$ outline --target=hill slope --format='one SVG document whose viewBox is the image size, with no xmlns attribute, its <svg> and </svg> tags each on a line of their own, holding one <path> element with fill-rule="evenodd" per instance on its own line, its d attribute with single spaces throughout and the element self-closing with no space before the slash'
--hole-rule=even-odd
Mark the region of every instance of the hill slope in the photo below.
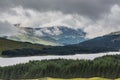
<svg viewBox="0 0 120 80">
<path fill-rule="evenodd" d="M 47 48 L 47 46 L 39 45 L 26 42 L 22 42 L 14 41 L 2 38 L 0 38 L 0 52 L 2 52 L 8 50 L 22 49 L 26 49 L 24 48 L 28 49 L 29 48 L 36 49 L 41 50 L 39 49 Z"/>
<path fill-rule="evenodd" d="M 54 54 L 64 55 L 71 54 L 76 54 L 89 53 L 93 53 L 106 52 L 115 51 L 119 51 L 120 49 L 120 32 L 114 32 L 116 33 L 112 33 L 101 37 L 99 37 L 86 41 L 83 42 L 78 44 L 64 46 L 62 47 L 53 47 L 50 49 L 48 49 L 44 50 L 44 53 L 51 54 L 51 53 Z"/>
<path fill-rule="evenodd" d="M 95 53 L 106 52 L 115 51 L 119 51 L 120 49 L 120 36 L 119 32 L 114 32 L 116 33 L 113 33 L 100 37 L 95 38 L 87 41 L 85 41 L 81 43 L 72 45 L 62 46 L 58 46 L 46 48 L 37 50 L 32 50 L 31 52 L 31 49 L 14 50 L 13 52 L 13 50 L 5 51 L 1 54 L 3 55 L 12 56 L 21 56 L 36 55 L 63 55 L 76 54 L 91 53 Z M 1 49 L 5 49 L 7 48 L 6 47 L 11 49 L 12 47 L 10 45 L 14 45 L 14 43 L 9 45 L 4 48 Z M 33 45 L 32 47 L 28 47 L 26 48 L 30 48 L 34 49 Z M 8 42 L 4 42 L 3 46 L 6 43 Z M 20 45 L 19 44 L 18 49 L 21 45 L 19 42 Z M 22 45 L 22 46 L 24 49 L 24 45 Z M 15 45 L 16 47 L 16 44 Z"/>
<path fill-rule="evenodd" d="M 119 50 L 120 48 L 120 30 L 119 32 L 115 32 L 104 36 L 95 38 L 84 42 L 77 45 L 73 45 L 75 46 L 78 46 L 86 48 L 101 48 L 115 50 Z"/>
<path fill-rule="evenodd" d="M 88 40 L 78 44 L 66 46 L 65 47 L 71 48 L 73 52 L 74 51 L 76 53 L 93 53 L 104 52 L 109 51 L 107 52 L 112 51 L 119 51 L 120 49 L 120 31 L 118 32 L 111 33 L 100 37 L 97 37 L 93 39 Z"/>
</svg>

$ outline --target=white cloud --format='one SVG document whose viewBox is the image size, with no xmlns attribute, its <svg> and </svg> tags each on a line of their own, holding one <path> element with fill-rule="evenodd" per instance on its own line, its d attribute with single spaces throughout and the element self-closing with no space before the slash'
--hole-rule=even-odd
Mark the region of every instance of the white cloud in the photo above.
<svg viewBox="0 0 120 80">
<path fill-rule="evenodd" d="M 62 31 L 58 30 L 60 29 L 56 27 L 53 29 L 53 35 L 58 35 L 62 34 Z"/>
<path fill-rule="evenodd" d="M 37 36 L 44 36 L 44 34 L 40 31 L 36 31 L 35 34 Z"/>
<path fill-rule="evenodd" d="M 55 11 L 41 12 L 30 9 L 24 9 L 24 8 L 20 6 L 15 8 L 10 9 L 8 13 L 2 13 L 0 17 L 0 20 L 3 21 L 7 21 L 12 24 L 19 23 L 21 23 L 21 26 L 24 27 L 28 26 L 31 27 L 42 27 L 57 26 L 66 26 L 74 28 L 84 27 L 88 22 L 89 22 L 91 21 L 87 18 L 85 18 L 79 15 L 75 14 L 65 14 L 59 11 Z"/>
<path fill-rule="evenodd" d="M 47 28 L 44 28 L 40 30 L 39 31 L 39 32 L 44 33 L 51 35 L 58 35 L 62 34 L 62 33 L 61 29 L 60 31 L 58 27 L 53 27 L 50 31 L 50 29 L 46 27 Z M 43 34 L 42 36 L 44 36 Z"/>
<path fill-rule="evenodd" d="M 97 21 L 92 24 L 91 24 L 87 27 L 83 30 L 88 33 L 87 36 L 89 38 L 91 38 L 104 35 L 112 32 L 119 31 L 120 31 L 120 6 L 116 5 L 114 5 L 111 9 L 110 13 L 108 14 L 103 15 L 103 17 Z"/>
<path fill-rule="evenodd" d="M 16 35 L 18 32 L 18 30 L 10 24 L 7 22 L 0 22 L 0 36 L 4 36 L 8 35 L 6 36 Z"/>
<path fill-rule="evenodd" d="M 83 16 L 79 14 L 80 15 L 76 14 L 65 14 L 59 11 L 52 11 L 42 12 L 31 9 L 24 9 L 24 8 L 20 6 L 18 7 L 12 8 L 7 12 L 9 13 L 4 13 L 4 12 L 0 14 L 0 21 L 4 22 L 5 21 L 9 22 L 11 24 L 21 23 L 21 26 L 24 27 L 41 27 L 58 26 L 67 26 L 71 28 L 77 29 L 79 28 L 83 29 L 86 33 L 89 33 L 85 36 L 88 38 L 93 38 L 99 36 L 101 36 L 107 34 L 111 32 L 118 31 L 120 31 L 120 5 L 119 7 L 116 3 L 116 5 L 114 5 L 111 9 L 110 13 L 105 14 L 99 19 L 98 19 L 95 21 L 87 17 Z M 51 34 L 55 34 L 57 35 L 62 33 L 60 31 L 56 29 L 56 30 L 52 32 L 48 31 L 45 31 Z M 39 32 L 36 33 L 41 35 L 43 35 Z"/>
</svg>

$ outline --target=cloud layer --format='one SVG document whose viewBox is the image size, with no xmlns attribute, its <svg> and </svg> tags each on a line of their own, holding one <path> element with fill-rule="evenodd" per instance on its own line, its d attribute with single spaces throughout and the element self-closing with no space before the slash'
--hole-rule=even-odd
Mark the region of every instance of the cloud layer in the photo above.
<svg viewBox="0 0 120 80">
<path fill-rule="evenodd" d="M 7 22 L 0 22 L 0 36 L 4 36 L 8 35 L 6 36 L 16 35 L 18 33 L 18 29 L 16 28 L 12 25 Z"/>
<path fill-rule="evenodd" d="M 6 8 L 10 8 L 15 7 L 20 5 L 24 7 L 24 8 L 28 8 L 40 11 L 40 12 L 47 11 L 60 11 L 64 13 L 74 13 L 81 14 L 85 16 L 92 17 L 90 18 L 95 18 L 95 19 L 99 17 L 100 15 L 104 13 L 108 13 L 110 10 L 111 6 L 115 5 L 113 4 L 118 4 L 120 1 L 120 0 L 0 0 L 0 8 L 3 10 L 9 10 Z"/>
<path fill-rule="evenodd" d="M 16 28 L 14 28 L 11 25 L 18 23 L 20 23 L 22 27 L 41 27 L 60 26 L 66 26 L 74 29 L 78 29 L 78 28 L 82 29 L 87 33 L 86 37 L 89 38 L 93 38 L 99 36 L 101 36 L 107 34 L 111 32 L 120 31 L 120 4 L 120 0 L 28 0 L 30 1 L 26 0 L 2 0 L 4 1 L 0 1 L 0 35 L 3 34 L 7 34 L 3 32 L 9 32 L 12 34 L 14 33 L 12 32 L 17 32 Z"/>
<path fill-rule="evenodd" d="M 92 23 L 94 24 L 90 24 L 90 25 L 86 27 L 84 31 L 88 33 L 87 37 L 91 38 L 104 35 L 112 32 L 119 31 L 120 31 L 120 17 L 119 19 L 120 15 L 120 6 L 116 5 L 114 5 L 111 9 L 110 13 L 108 14 L 104 14 L 102 18 L 94 22 Z"/>
<path fill-rule="evenodd" d="M 73 28 L 85 28 L 83 27 L 87 26 L 88 23 L 90 23 L 90 19 L 77 14 L 65 14 L 60 11 L 54 11 L 40 12 L 35 10 L 29 9 L 24 9 L 23 7 L 19 6 L 15 8 L 11 8 L 9 12 L 1 13 L 0 20 L 1 21 L 3 22 L 6 21 L 12 24 L 15 24 L 20 23 L 21 25 L 21 27 L 44 27 L 59 26 L 67 26 Z"/>
</svg>

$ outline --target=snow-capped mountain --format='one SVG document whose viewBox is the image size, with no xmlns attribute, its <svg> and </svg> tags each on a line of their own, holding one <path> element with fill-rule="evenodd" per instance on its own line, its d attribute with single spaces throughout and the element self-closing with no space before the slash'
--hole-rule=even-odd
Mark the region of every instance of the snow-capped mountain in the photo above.
<svg viewBox="0 0 120 80">
<path fill-rule="evenodd" d="M 52 26 L 50 27 L 43 27 L 39 28 L 23 27 L 18 27 L 20 31 L 20 34 L 18 35 L 9 37 L 9 39 L 11 39 L 16 40 L 29 42 L 42 44 L 49 45 L 55 45 L 53 46 L 59 45 L 63 45 L 76 44 L 81 42 L 85 40 L 85 35 L 87 34 L 80 29 L 74 29 L 64 26 Z"/>
</svg>

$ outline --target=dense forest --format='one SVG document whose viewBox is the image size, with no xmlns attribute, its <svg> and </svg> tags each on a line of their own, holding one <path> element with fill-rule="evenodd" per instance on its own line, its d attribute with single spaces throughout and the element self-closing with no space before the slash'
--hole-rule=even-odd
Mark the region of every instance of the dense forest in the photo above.
<svg viewBox="0 0 120 80">
<path fill-rule="evenodd" d="M 0 78 L 3 79 L 16 79 L 27 78 L 31 79 L 36 78 L 47 77 L 64 78 L 75 78 L 80 77 L 84 78 L 93 77 L 97 77 L 112 78 L 112 79 L 120 77 L 120 55 L 108 55 L 110 56 L 106 56 L 94 59 L 95 60 L 70 60 L 62 59 L 50 60 L 34 61 L 30 61 L 29 63 L 14 65 L 15 66 L 0 67 Z"/>
<path fill-rule="evenodd" d="M 64 46 L 66 47 L 60 46 L 56 46 L 58 47 L 52 47 L 40 49 L 25 48 L 20 49 L 8 50 L 3 51 L 1 54 L 1 56 L 13 57 L 20 56 L 27 56 L 42 55 L 65 55 L 74 54 L 78 54 L 89 53 L 87 54 L 94 53 L 106 52 L 115 51 L 119 51 L 117 50 L 116 49 L 107 47 L 108 48 L 104 47 L 106 48 L 102 47 L 98 47 L 94 48 L 90 47 L 82 47 L 78 46 L 80 47 L 74 46 L 70 47 L 72 46 Z"/>
</svg>

